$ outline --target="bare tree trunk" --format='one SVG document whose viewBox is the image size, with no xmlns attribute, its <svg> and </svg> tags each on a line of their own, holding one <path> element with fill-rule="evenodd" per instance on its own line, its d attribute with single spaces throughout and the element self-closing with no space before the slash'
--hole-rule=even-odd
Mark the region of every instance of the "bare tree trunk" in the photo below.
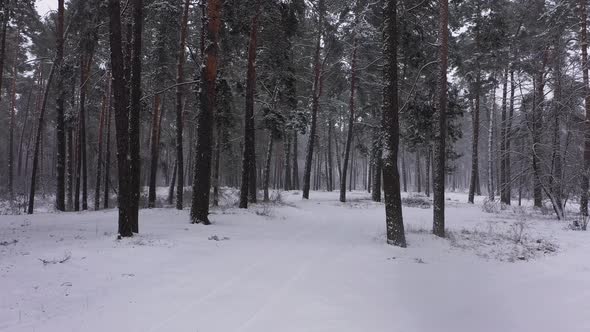
<svg viewBox="0 0 590 332">
<path fill-rule="evenodd" d="M 509 178 L 507 178 L 507 154 L 508 156 L 507 143 L 508 137 L 507 124 L 508 120 L 507 107 L 508 79 L 509 71 L 507 66 L 504 71 L 504 76 L 502 94 L 502 103 L 500 131 L 500 177 L 499 181 L 500 185 L 500 194 L 501 202 L 510 206 L 510 194 L 507 193 Z"/>
<path fill-rule="evenodd" d="M 17 53 L 15 52 L 12 74 L 11 100 L 10 111 L 9 139 L 8 145 L 8 187 L 9 197 L 12 204 L 14 197 L 14 131 L 15 127 L 16 101 L 16 91 L 17 69 Z M 1 89 L 0 92 L 1 95 Z"/>
<path fill-rule="evenodd" d="M 195 152 L 195 165 L 193 187 L 193 193 L 191 211 L 191 219 L 192 223 L 196 223 L 211 224 L 208 218 L 209 210 L 209 197 L 211 181 L 212 137 L 213 117 L 215 112 L 216 92 L 216 83 L 219 47 L 218 47 L 220 24 L 221 26 L 221 10 L 222 4 L 220 0 L 209 0 L 207 3 L 206 42 L 207 46 L 204 55 L 203 64 L 201 67 L 201 86 L 199 98 L 201 108 L 198 116 L 197 139 L 197 144 Z"/>
<path fill-rule="evenodd" d="M 105 170 L 104 193 L 104 200 L 103 205 L 105 209 L 109 209 L 109 194 L 110 184 L 111 162 L 111 129 L 112 107 L 112 78 L 109 70 L 107 74 L 109 81 L 107 95 L 107 104 L 106 127 L 106 141 L 105 164 Z"/>
<path fill-rule="evenodd" d="M 26 104 L 25 109 L 25 113 L 23 119 L 23 123 L 20 136 L 19 143 L 17 162 L 18 162 L 17 169 L 17 176 L 20 177 L 22 172 L 22 168 L 23 146 L 26 129 L 29 122 L 30 102 L 34 88 L 35 82 L 35 77 L 37 76 L 36 72 L 33 76 L 33 79 L 30 86 Z"/>
<path fill-rule="evenodd" d="M 110 25 L 109 23 L 110 51 L 114 100 L 117 153 L 118 175 L 119 182 L 118 189 L 118 205 L 119 209 L 118 220 L 118 230 L 119 236 L 125 237 L 129 237 L 133 235 L 133 228 L 129 208 L 130 204 L 129 171 L 129 162 L 127 157 L 129 150 L 129 122 L 127 78 L 127 74 L 125 69 L 122 43 L 120 7 L 120 0 L 109 0 Z"/>
<path fill-rule="evenodd" d="M 65 97 L 64 80 L 63 60 L 64 50 L 64 0 L 58 0 L 57 22 L 56 29 L 56 52 L 55 65 L 58 72 L 56 86 L 57 91 L 56 108 L 56 124 L 57 146 L 57 159 L 56 168 L 57 172 L 56 185 L 56 201 L 55 206 L 58 211 L 66 211 L 65 200 L 65 173 L 66 153 L 65 130 L 65 122 L 64 101 Z"/>
<path fill-rule="evenodd" d="M 425 183 L 424 189 L 425 187 L 425 193 L 427 197 L 430 197 L 430 183 L 431 179 L 430 175 L 431 171 L 431 151 L 430 146 L 428 143 L 426 149 L 425 171 Z"/>
<path fill-rule="evenodd" d="M 176 177 L 178 168 L 177 162 L 175 161 L 173 169 L 172 177 L 169 188 L 168 199 L 168 204 L 173 204 L 174 198 L 174 194 L 176 181 Z"/>
<path fill-rule="evenodd" d="M 273 148 L 274 138 L 272 132 L 270 132 L 269 135 L 269 140 L 267 150 L 265 163 L 264 174 L 263 186 L 264 196 L 263 200 L 264 202 L 268 202 L 270 200 L 269 195 L 269 185 L 270 173 L 272 153 Z"/>
<path fill-rule="evenodd" d="M 421 171 L 422 173 L 421 164 L 421 159 L 420 150 L 418 147 L 416 150 L 416 163 L 415 161 L 416 168 L 415 172 L 416 180 L 416 191 L 419 193 L 423 192 L 422 191 L 422 184 Z"/>
<path fill-rule="evenodd" d="M 292 188 L 296 190 L 300 189 L 299 173 L 298 162 L 298 135 L 296 130 L 293 130 L 293 159 L 292 166 L 293 164 L 292 177 Z"/>
<path fill-rule="evenodd" d="M 333 191 L 334 189 L 333 161 L 332 142 L 332 137 L 333 125 L 331 117 L 328 121 L 328 130 L 326 160 L 327 158 L 327 173 L 328 191 Z"/>
<path fill-rule="evenodd" d="M 106 94 L 103 98 L 103 103 L 100 115 L 98 133 L 97 163 L 96 166 L 97 167 L 96 176 L 95 190 L 94 199 L 94 206 L 95 210 L 100 210 L 100 194 L 101 176 L 103 160 L 102 156 L 103 146 L 103 135 L 105 119 L 106 114 L 108 106 L 107 102 L 107 98 Z M 108 88 L 106 93 L 108 94 Z M 104 171 L 108 173 L 108 170 Z"/>
<path fill-rule="evenodd" d="M 407 192 L 407 171 L 405 154 L 405 150 L 402 144 L 401 150 L 401 154 L 402 170 L 403 190 L 405 192 Z"/>
<path fill-rule="evenodd" d="M 494 116 L 496 112 L 496 104 L 495 100 L 496 92 L 496 83 L 494 83 L 493 86 L 491 97 L 492 106 L 489 109 L 488 118 L 489 116 L 488 131 L 488 189 L 488 198 L 491 202 L 495 200 L 494 179 L 493 147 L 494 141 L 493 128 L 494 130 Z"/>
<path fill-rule="evenodd" d="M 448 37 L 449 33 L 448 28 L 448 0 L 439 0 L 439 75 L 437 85 L 437 94 L 435 118 L 434 143 L 434 160 L 433 167 L 434 173 L 433 180 L 433 232 L 436 236 L 445 237 L 445 185 L 446 163 L 446 146 L 447 124 L 446 114 L 447 104 L 447 79 L 448 57 Z"/>
<path fill-rule="evenodd" d="M 220 171 L 220 158 L 222 146 L 221 142 L 222 136 L 222 132 L 217 125 L 216 135 L 217 134 L 214 153 L 215 153 L 214 157 L 213 180 L 213 206 L 219 206 L 219 193 Z"/>
<path fill-rule="evenodd" d="M 257 9 L 251 21 L 251 26 L 248 50 L 248 62 L 246 88 L 246 104 L 244 124 L 244 147 L 242 163 L 242 178 L 239 208 L 247 208 L 249 203 L 256 203 L 256 170 L 255 147 L 255 126 L 254 101 L 256 86 L 256 57 L 258 26 L 258 20 L 260 13 L 260 5 L 257 1 Z"/>
<path fill-rule="evenodd" d="M 129 211 L 129 215 L 133 233 L 139 233 L 138 211 L 139 207 L 141 170 L 140 147 L 140 127 L 141 97 L 142 93 L 141 84 L 142 58 L 143 9 L 143 0 L 132 0 L 133 8 L 132 12 L 133 24 L 133 39 L 131 69 L 131 93 L 129 117 L 129 188 L 130 192 Z"/>
<path fill-rule="evenodd" d="M 545 67 L 548 60 L 548 50 L 544 50 L 542 57 L 543 57 L 537 79 L 536 78 L 535 93 L 532 115 L 532 155 L 533 181 L 533 185 L 534 207 L 543 207 L 542 198 L 542 193 L 540 155 L 539 157 L 541 140 L 542 120 L 542 112 L 544 100 L 544 77 Z"/>
<path fill-rule="evenodd" d="M 354 26 L 354 37 L 351 68 L 351 83 L 349 104 L 349 108 L 348 131 L 344 154 L 343 169 L 343 173 L 346 174 L 351 146 L 352 144 L 354 127 L 355 113 L 355 103 L 356 73 L 357 54 L 358 44 L 358 39 L 356 30 L 359 22 L 359 12 L 360 4 L 358 0 L 357 0 L 355 12 L 356 12 L 356 16 Z M 346 177 L 342 177 L 340 185 L 340 202 L 346 202 Z"/>
<path fill-rule="evenodd" d="M 36 187 L 36 182 L 37 172 L 39 165 L 39 152 L 41 148 L 40 144 L 42 136 L 44 121 L 45 111 L 48 97 L 55 70 L 55 63 L 53 63 L 50 70 L 48 78 L 46 84 L 45 89 L 39 111 L 39 115 L 35 141 L 33 157 L 31 178 L 30 185 L 28 206 L 27 213 L 29 214 L 33 214 L 34 208 L 34 199 Z"/>
<path fill-rule="evenodd" d="M 590 98 L 588 52 L 587 21 L 587 6 L 585 0 L 580 0 L 581 29 L 580 36 L 581 57 L 583 77 L 584 91 L 585 120 L 584 123 L 584 150 L 583 154 L 584 158 L 584 168 L 581 179 L 581 187 L 580 210 L 581 214 L 588 217 L 588 202 L 590 163 Z"/>
<path fill-rule="evenodd" d="M 473 108 L 472 121 L 472 151 L 471 174 L 469 190 L 468 197 L 468 203 L 474 204 L 474 199 L 475 193 L 479 191 L 479 183 L 478 185 L 479 177 L 479 155 L 478 151 L 479 139 L 480 113 L 480 83 L 481 85 L 479 74 L 478 75 L 475 90 L 475 107 Z"/>
<path fill-rule="evenodd" d="M 176 141 L 177 163 L 179 171 L 177 175 L 177 179 L 178 183 L 176 196 L 176 207 L 179 211 L 183 209 L 184 177 L 183 131 L 183 87 L 181 84 L 184 80 L 184 72 L 185 54 L 189 8 L 190 0 L 185 0 L 181 23 L 177 65 L 177 70 L 176 105 Z"/>
<path fill-rule="evenodd" d="M 291 182 L 292 178 L 291 167 L 291 146 L 292 136 L 290 130 L 285 130 L 284 135 L 283 145 L 284 153 L 284 184 L 283 188 L 288 191 L 292 190 L 292 186 Z"/>
<path fill-rule="evenodd" d="M 384 11 L 383 48 L 383 54 L 385 59 L 384 74 L 383 107 L 382 120 L 384 139 L 384 165 L 383 169 L 384 181 L 387 239 L 388 244 L 402 247 L 406 247 L 405 233 L 403 221 L 398 167 L 397 163 L 399 139 L 398 91 L 397 56 L 398 41 L 397 14 L 397 0 L 390 0 L 385 3 Z"/>
<path fill-rule="evenodd" d="M 6 38 L 8 23 L 10 19 L 10 0 L 4 0 L 7 1 L 3 4 L 1 9 L 3 13 L 2 18 L 2 27 L 0 41 L 0 78 L 3 77 L 6 46 Z M 2 91 L 2 81 L 4 80 L 0 79 L 0 91 Z M 2 94 L 0 93 L 0 102 L 2 97 L 1 96 Z"/>
<path fill-rule="evenodd" d="M 156 190 L 157 174 L 159 151 L 159 143 L 158 139 L 159 133 L 160 128 L 159 127 L 161 115 L 161 102 L 160 95 L 156 95 L 154 98 L 154 105 L 152 118 L 151 139 L 151 153 L 150 174 L 149 183 L 148 204 L 148 208 L 154 208 L 156 200 Z"/>
</svg>

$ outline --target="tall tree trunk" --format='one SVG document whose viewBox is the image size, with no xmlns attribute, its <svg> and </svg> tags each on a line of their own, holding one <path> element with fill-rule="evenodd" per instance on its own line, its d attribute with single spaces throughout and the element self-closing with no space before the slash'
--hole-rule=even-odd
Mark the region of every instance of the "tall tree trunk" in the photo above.
<svg viewBox="0 0 590 332">
<path fill-rule="evenodd" d="M 403 191 L 406 192 L 408 191 L 407 186 L 407 171 L 405 154 L 405 150 L 402 144 L 401 151 L 402 173 L 403 187 Z"/>
<path fill-rule="evenodd" d="M 209 195 L 211 183 L 212 136 L 213 118 L 215 110 L 216 96 L 216 83 L 219 47 L 218 46 L 221 21 L 221 0 L 207 0 L 206 48 L 204 55 L 203 64 L 201 67 L 200 109 L 197 122 L 197 144 L 195 152 L 195 163 L 191 212 L 191 219 L 192 223 L 197 223 L 210 224 L 208 217 L 209 211 Z"/>
<path fill-rule="evenodd" d="M 285 130 L 284 133 L 283 147 L 284 153 L 284 184 L 283 188 L 288 191 L 292 190 L 292 186 L 291 182 L 292 178 L 291 167 L 291 146 L 292 136 L 290 130 Z"/>
<path fill-rule="evenodd" d="M 213 181 L 213 206 L 219 206 L 219 194 L 220 172 L 220 158 L 222 146 L 221 142 L 222 138 L 222 132 L 218 125 L 216 127 L 216 135 L 214 155 Z"/>
<path fill-rule="evenodd" d="M 142 89 L 141 88 L 142 53 L 143 14 L 143 0 L 133 0 L 133 9 L 132 13 L 133 21 L 133 39 L 131 69 L 131 93 L 129 117 L 129 183 L 130 197 L 129 214 L 133 233 L 139 233 L 138 213 L 139 207 L 141 170 L 140 147 L 140 124 L 141 102 Z"/>
<path fill-rule="evenodd" d="M 16 91 L 17 69 L 17 53 L 15 52 L 12 74 L 11 98 L 10 113 L 10 117 L 8 151 L 8 187 L 9 197 L 12 204 L 14 197 L 14 130 L 15 126 L 16 102 Z M 0 92 L 1 95 L 1 89 Z"/>
<path fill-rule="evenodd" d="M 158 139 L 159 133 L 160 128 L 159 127 L 161 115 L 161 99 L 159 94 L 154 97 L 154 106 L 152 119 L 151 132 L 151 153 L 150 174 L 149 183 L 148 204 L 148 208 L 154 208 L 156 199 L 156 190 L 157 174 L 159 151 L 159 143 Z"/>
<path fill-rule="evenodd" d="M 423 192 L 422 191 L 422 179 L 421 175 L 422 175 L 421 163 L 421 159 L 420 148 L 416 149 L 416 168 L 415 172 L 416 180 L 416 191 L 419 193 Z"/>
<path fill-rule="evenodd" d="M 264 175 L 263 184 L 264 197 L 262 201 L 267 202 L 270 200 L 269 193 L 269 185 L 271 165 L 272 154 L 274 139 L 272 132 L 270 132 L 269 135 L 269 139 L 266 156 L 265 161 Z"/>
<path fill-rule="evenodd" d="M 501 202 L 510 206 L 510 196 L 507 192 L 509 179 L 507 177 L 507 156 L 508 152 L 507 147 L 507 138 L 508 134 L 507 130 L 508 116 L 507 112 L 508 80 L 509 70 L 506 66 L 504 73 L 502 95 L 502 105 L 501 114 L 500 135 L 500 177 L 499 181 L 500 185 L 500 194 Z"/>
<path fill-rule="evenodd" d="M 445 237 L 445 185 L 446 163 L 446 146 L 447 124 L 446 114 L 447 106 L 447 79 L 448 57 L 448 39 L 449 35 L 448 26 L 448 0 L 439 0 L 439 75 L 437 85 L 437 98 L 436 103 L 434 139 L 433 188 L 433 232 L 436 236 Z"/>
<path fill-rule="evenodd" d="M 343 169 L 343 173 L 346 174 L 351 146 L 352 144 L 354 127 L 355 113 L 355 103 L 356 73 L 357 53 L 358 39 L 356 30 L 359 23 L 359 16 L 360 14 L 358 10 L 360 6 L 358 0 L 357 0 L 355 14 L 355 29 L 352 55 L 351 70 L 351 84 L 350 91 L 349 108 L 348 131 L 344 154 Z M 340 186 L 340 202 L 346 202 L 346 177 L 343 177 Z"/>
<path fill-rule="evenodd" d="M 333 168 L 334 170 L 333 161 L 332 143 L 333 129 L 333 125 L 331 117 L 328 121 L 328 130 L 326 160 L 327 158 L 327 168 L 328 190 L 330 192 L 334 190 L 334 181 Z"/>
<path fill-rule="evenodd" d="M 63 62 L 64 48 L 64 0 L 58 0 L 58 6 L 56 32 L 56 58 L 55 58 L 57 74 L 56 89 L 57 89 L 56 110 L 56 125 L 57 147 L 57 156 L 56 169 L 57 173 L 56 182 L 56 201 L 55 206 L 58 211 L 65 211 L 65 173 L 66 153 L 65 130 L 65 119 L 64 102 L 65 98 Z"/>
<path fill-rule="evenodd" d="M 260 4 L 257 2 L 256 12 L 252 18 L 248 49 L 248 60 L 246 90 L 246 99 L 244 125 L 244 146 L 242 164 L 242 178 L 239 208 L 248 208 L 248 202 L 256 203 L 256 170 L 255 147 L 255 130 L 254 101 L 256 86 L 256 57 L 258 26 L 258 20 L 260 13 Z"/>
<path fill-rule="evenodd" d="M 488 194 L 488 198 L 491 202 L 495 200 L 494 179 L 493 147 L 494 143 L 494 137 L 493 133 L 494 129 L 494 118 L 496 111 L 496 103 L 495 101 L 497 84 L 494 82 L 491 97 L 492 106 L 489 108 L 488 119 L 489 117 L 488 129 L 488 189 L 487 187 Z"/>
<path fill-rule="evenodd" d="M 105 119 L 107 111 L 108 105 L 108 98 L 105 94 L 103 97 L 103 102 L 102 109 L 100 113 L 98 136 L 97 161 L 96 168 L 97 166 L 95 186 L 94 203 L 94 209 L 99 211 L 100 207 L 100 192 L 103 158 L 103 135 Z M 108 87 L 106 93 L 108 95 Z M 108 170 L 104 171 L 108 173 Z"/>
<path fill-rule="evenodd" d="M 314 77 L 312 93 L 311 123 L 304 167 L 303 199 L 309 199 L 310 184 L 311 176 L 313 155 L 316 138 L 317 116 L 319 109 L 319 102 L 322 92 L 322 83 L 323 79 L 322 70 L 322 65 L 320 59 L 322 45 L 322 41 L 324 18 L 324 0 L 318 0 L 318 33 L 315 47 L 314 60 Z"/>
<path fill-rule="evenodd" d="M 4 63 L 6 51 L 6 37 L 7 33 L 8 23 L 10 19 L 10 0 L 3 0 L 6 1 L 1 8 L 3 11 L 2 20 L 2 27 L 0 41 L 0 78 L 4 77 L 3 76 L 4 68 Z M 2 91 L 2 84 L 4 80 L 0 79 L 0 91 Z M 0 101 L 2 100 L 1 93 L 0 94 Z"/>
<path fill-rule="evenodd" d="M 118 230 L 119 236 L 125 237 L 129 237 L 133 235 L 133 231 L 132 222 L 129 209 L 130 202 L 129 173 L 129 162 L 127 157 L 129 150 L 129 127 L 128 94 L 125 64 L 125 60 L 123 54 L 121 24 L 121 15 L 120 0 L 109 0 L 109 4 L 110 22 L 109 27 L 110 53 L 112 73 L 112 84 L 114 101 L 117 154 L 118 176 L 118 205 L 119 209 L 118 218 Z"/>
<path fill-rule="evenodd" d="M 479 182 L 479 153 L 478 149 L 479 141 L 480 112 L 480 86 L 481 84 L 479 74 L 478 76 L 475 88 L 475 98 L 473 111 L 472 116 L 472 150 L 471 173 L 469 190 L 468 197 L 468 203 L 474 204 L 474 197 L 479 187 L 478 180 Z"/>
<path fill-rule="evenodd" d="M 383 92 L 383 107 L 382 118 L 384 142 L 384 164 L 383 169 L 385 200 L 387 239 L 388 244 L 406 247 L 405 235 L 403 222 L 399 176 L 397 164 L 399 139 L 399 114 L 398 97 L 397 50 L 398 46 L 397 7 L 397 0 L 387 0 L 384 8 L 383 53 L 385 59 L 384 74 L 385 86 Z"/>
<path fill-rule="evenodd" d="M 184 168 L 183 141 L 183 87 L 181 84 L 184 80 L 184 72 L 185 54 L 187 30 L 190 0 L 186 0 L 184 4 L 183 14 L 181 22 L 180 35 L 177 64 L 177 70 L 176 105 L 176 143 L 177 161 L 178 169 L 183 170 Z M 177 179 L 178 183 L 176 197 L 176 207 L 179 211 L 183 209 L 184 177 L 184 172 L 180 171 L 177 175 Z"/>
<path fill-rule="evenodd" d="M 293 138 L 292 136 L 293 144 L 293 152 L 292 159 L 293 157 L 292 164 L 293 168 L 292 173 L 292 188 L 296 190 L 300 189 L 299 173 L 298 162 L 298 135 L 297 130 L 293 130 Z"/>
<path fill-rule="evenodd" d="M 109 209 L 109 197 L 110 182 L 111 164 L 111 129 L 112 107 L 112 79 L 110 71 L 106 73 L 109 81 L 107 95 L 107 104 L 106 127 L 106 141 L 105 164 L 105 169 L 104 192 L 104 200 L 103 205 L 105 209 Z"/>
<path fill-rule="evenodd" d="M 430 197 L 430 183 L 431 179 L 430 175 L 431 171 L 431 151 L 430 146 L 428 143 L 426 149 L 425 171 L 425 179 L 424 183 L 425 193 L 427 197 Z"/>
<path fill-rule="evenodd" d="M 544 79 L 545 71 L 545 67 L 548 60 L 548 50 L 543 50 L 541 66 L 536 79 L 535 92 L 532 114 L 532 156 L 533 180 L 533 186 L 534 206 L 539 208 L 543 206 L 542 198 L 541 169 L 540 159 L 539 155 L 540 151 L 542 123 L 542 114 L 544 99 L 544 87 L 545 83 Z"/>
<path fill-rule="evenodd" d="M 176 182 L 177 168 L 178 170 L 177 162 L 175 161 L 173 169 L 172 178 L 170 182 L 168 196 L 168 204 L 173 204 L 174 198 L 175 186 Z"/>
<path fill-rule="evenodd" d="M 20 136 L 19 143 L 17 161 L 18 162 L 17 167 L 17 176 L 20 177 L 22 172 L 22 158 L 23 146 L 25 134 L 27 127 L 28 122 L 29 124 L 30 103 L 34 89 L 36 73 L 35 73 L 31 82 L 31 86 L 30 86 L 26 104 L 25 109 L 25 113 L 23 117 L 23 123 Z"/>
<path fill-rule="evenodd" d="M 80 96 L 79 129 L 79 136 L 80 158 L 77 162 L 81 163 L 82 189 L 82 210 L 88 210 L 88 205 L 87 201 L 88 197 L 87 164 L 86 132 L 86 106 L 87 84 L 88 79 L 93 56 L 93 50 L 88 50 L 87 54 L 82 56 L 80 68 Z"/>
<path fill-rule="evenodd" d="M 580 210 L 581 214 L 588 217 L 588 197 L 589 193 L 590 153 L 590 91 L 588 55 L 587 18 L 588 15 L 586 1 L 584 0 L 580 0 L 581 33 L 580 34 L 580 44 L 582 56 L 581 58 L 582 66 L 584 90 L 585 122 L 584 120 L 584 150 L 583 154 L 584 162 L 584 168 L 581 179 L 581 187 Z"/>
</svg>

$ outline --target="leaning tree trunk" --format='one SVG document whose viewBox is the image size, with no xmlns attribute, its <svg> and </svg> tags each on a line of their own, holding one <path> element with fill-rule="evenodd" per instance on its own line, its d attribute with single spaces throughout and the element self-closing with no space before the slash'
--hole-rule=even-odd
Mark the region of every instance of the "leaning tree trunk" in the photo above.
<svg viewBox="0 0 590 332">
<path fill-rule="evenodd" d="M 316 139 L 317 116 L 319 109 L 319 102 L 322 92 L 322 83 L 323 77 L 320 59 L 322 43 L 322 31 L 324 11 L 324 0 L 318 0 L 318 32 L 315 49 L 314 60 L 314 77 L 312 93 L 311 123 L 304 167 L 303 199 L 309 199 L 309 195 L 314 147 Z"/>
<path fill-rule="evenodd" d="M 399 114 L 398 98 L 397 49 L 398 45 L 397 10 L 397 0 L 390 0 L 385 3 L 384 12 L 383 47 L 383 55 L 385 59 L 384 74 L 383 107 L 382 118 L 384 141 L 384 164 L 383 169 L 385 200 L 387 239 L 388 244 L 405 247 L 406 243 L 402 213 L 399 172 L 397 165 L 399 138 Z"/>
<path fill-rule="evenodd" d="M 219 32 L 221 24 L 221 9 L 222 5 L 221 0 L 207 0 L 206 44 L 206 48 L 204 54 L 203 64 L 201 67 L 201 85 L 199 97 L 200 105 L 200 110 L 197 121 L 197 144 L 195 152 L 195 163 L 191 212 L 191 219 L 192 223 L 196 223 L 211 224 L 208 217 L 209 211 L 209 197 L 211 181 L 212 137 L 213 118 L 215 110 L 216 94 L 216 82 L 218 62 L 219 43 Z"/>
<path fill-rule="evenodd" d="M 447 79 L 448 57 L 448 0 L 439 0 L 439 67 L 439 73 L 437 85 L 437 98 L 436 103 L 434 139 L 433 188 L 433 232 L 436 236 L 445 237 L 445 185 L 446 163 L 446 139 L 447 121 L 446 117 L 447 103 Z"/>
<path fill-rule="evenodd" d="M 183 132 L 183 88 L 182 84 L 184 80 L 184 72 L 185 54 L 187 30 L 190 0 L 185 0 L 183 14 L 181 23 L 179 47 L 178 51 L 176 89 L 176 141 L 177 163 L 179 171 L 177 175 L 177 181 L 178 181 L 176 197 L 176 207 L 179 211 L 183 209 L 184 177 Z"/>
<path fill-rule="evenodd" d="M 29 214 L 33 214 L 34 208 L 34 201 L 36 186 L 36 182 L 37 172 L 39 164 L 39 152 L 41 147 L 40 144 L 43 131 L 45 111 L 48 97 L 55 70 L 55 61 L 51 67 L 40 107 L 39 114 L 38 123 L 35 140 L 33 157 L 31 177 L 30 185 L 28 206 L 27 213 Z"/>
<path fill-rule="evenodd" d="M 254 101 L 256 85 L 256 55 L 258 28 L 258 20 L 260 13 L 260 5 L 257 4 L 256 12 L 252 19 L 248 50 L 248 62 L 246 88 L 246 101 L 244 125 L 244 146 L 242 164 L 242 178 L 240 194 L 240 199 L 239 208 L 247 208 L 249 202 L 256 203 L 256 170 L 255 147 L 255 136 Z"/>
</svg>

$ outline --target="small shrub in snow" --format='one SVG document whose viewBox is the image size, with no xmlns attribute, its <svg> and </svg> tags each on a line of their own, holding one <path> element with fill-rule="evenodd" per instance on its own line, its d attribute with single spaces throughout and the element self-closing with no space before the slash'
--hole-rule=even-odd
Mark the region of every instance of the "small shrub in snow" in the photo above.
<svg viewBox="0 0 590 332">
<path fill-rule="evenodd" d="M 482 206 L 482 210 L 487 213 L 498 213 L 502 210 L 502 206 L 500 202 L 495 200 L 490 200 L 489 198 L 485 198 Z"/>
<path fill-rule="evenodd" d="M 267 217 L 272 217 L 274 214 L 274 206 L 273 208 L 272 204 L 266 204 L 262 203 L 264 204 L 260 204 L 256 207 L 255 212 L 257 215 Z"/>
<path fill-rule="evenodd" d="M 590 220 L 590 217 L 588 216 L 580 216 L 582 217 L 578 220 L 573 220 L 572 222 L 569 226 L 570 229 L 580 231 L 586 231 L 587 229 L 588 224 Z"/>
<path fill-rule="evenodd" d="M 423 196 L 415 195 L 410 195 L 412 196 L 404 197 L 402 199 L 402 205 L 409 207 L 417 208 L 428 209 L 430 208 L 432 204 L 429 199 Z"/>
</svg>

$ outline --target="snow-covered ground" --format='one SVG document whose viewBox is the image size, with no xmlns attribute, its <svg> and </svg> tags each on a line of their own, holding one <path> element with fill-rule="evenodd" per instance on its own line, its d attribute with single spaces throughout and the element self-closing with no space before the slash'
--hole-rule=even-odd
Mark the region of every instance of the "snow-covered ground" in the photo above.
<svg viewBox="0 0 590 332">
<path fill-rule="evenodd" d="M 481 211 L 482 199 L 475 206 L 465 205 L 466 195 L 449 193 L 446 221 L 450 239 L 437 239 L 430 234 L 431 209 L 403 207 L 409 247 L 404 249 L 384 245 L 384 205 L 371 202 L 367 193 L 350 192 L 348 204 L 338 203 L 338 193 L 312 192 L 310 201 L 302 201 L 298 192 L 282 193 L 284 204 L 258 205 L 247 211 L 229 207 L 214 210 L 213 226 L 189 225 L 187 210 L 162 209 L 142 210 L 140 214 L 140 236 L 116 241 L 116 211 L 0 216 L 0 331 L 175 331 L 208 332 L 254 331 L 259 332 L 318 331 L 348 332 L 437 331 L 469 332 L 478 331 L 590 331 L 590 232 L 568 231 L 565 224 L 525 209 L 508 209 L 492 214 Z"/>
</svg>

